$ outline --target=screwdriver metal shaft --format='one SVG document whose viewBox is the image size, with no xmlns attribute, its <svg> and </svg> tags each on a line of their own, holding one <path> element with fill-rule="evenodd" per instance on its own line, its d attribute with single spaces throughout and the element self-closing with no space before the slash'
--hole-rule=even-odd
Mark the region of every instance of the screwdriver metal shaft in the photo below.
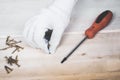
<svg viewBox="0 0 120 80">
<path fill-rule="evenodd" d="M 62 63 L 66 61 L 68 57 L 70 57 L 75 50 L 88 38 L 87 36 L 74 48 L 66 57 L 65 56 L 61 62 Z"/>
</svg>

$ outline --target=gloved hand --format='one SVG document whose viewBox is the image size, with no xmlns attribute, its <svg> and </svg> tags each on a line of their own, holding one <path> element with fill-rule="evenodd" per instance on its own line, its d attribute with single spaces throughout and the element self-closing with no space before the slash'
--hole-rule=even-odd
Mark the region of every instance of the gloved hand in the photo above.
<svg viewBox="0 0 120 80">
<path fill-rule="evenodd" d="M 78 0 L 56 0 L 52 5 L 47 8 L 46 8 L 42 10 L 40 15 L 35 16 L 29 20 L 28 21 L 25 25 L 24 33 L 24 37 L 25 37 L 27 43 L 31 46 L 35 48 L 40 48 L 46 52 L 47 53 L 54 53 L 57 47 L 58 46 L 61 39 L 63 33 L 69 22 L 71 13 L 73 7 L 77 1 Z"/>
</svg>

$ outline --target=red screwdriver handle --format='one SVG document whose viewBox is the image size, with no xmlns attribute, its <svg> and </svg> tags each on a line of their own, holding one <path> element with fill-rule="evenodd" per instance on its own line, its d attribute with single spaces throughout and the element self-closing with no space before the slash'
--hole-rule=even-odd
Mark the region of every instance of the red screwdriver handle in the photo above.
<svg viewBox="0 0 120 80">
<path fill-rule="evenodd" d="M 90 39 L 94 37 L 96 34 L 98 32 L 102 29 L 107 26 L 110 21 L 111 21 L 113 14 L 111 11 L 107 10 L 105 11 L 99 15 L 95 21 L 90 28 L 89 28 L 85 31 L 85 35 Z"/>
</svg>

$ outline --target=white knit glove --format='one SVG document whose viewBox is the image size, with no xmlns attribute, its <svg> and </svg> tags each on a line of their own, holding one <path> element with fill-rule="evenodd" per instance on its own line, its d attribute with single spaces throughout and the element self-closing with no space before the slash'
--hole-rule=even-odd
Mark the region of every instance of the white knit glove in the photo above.
<svg viewBox="0 0 120 80">
<path fill-rule="evenodd" d="M 69 22 L 71 13 L 73 7 L 77 1 L 78 0 L 55 0 L 55 1 L 52 5 L 47 8 L 42 10 L 40 15 L 35 16 L 29 20 L 28 21 L 25 25 L 24 34 L 25 39 L 27 43 L 31 46 L 35 48 L 40 48 L 46 52 L 47 53 L 54 53 L 57 47 L 58 46 L 61 39 L 63 33 Z"/>
</svg>

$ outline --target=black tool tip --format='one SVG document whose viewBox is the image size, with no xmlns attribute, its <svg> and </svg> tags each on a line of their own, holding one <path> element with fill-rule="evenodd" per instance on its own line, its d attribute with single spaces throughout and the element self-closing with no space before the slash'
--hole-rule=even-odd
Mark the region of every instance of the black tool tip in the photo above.
<svg viewBox="0 0 120 80">
<path fill-rule="evenodd" d="M 64 62 L 62 59 L 61 64 Z"/>
<path fill-rule="evenodd" d="M 66 57 L 60 62 L 63 63 L 68 59 Z"/>
</svg>

